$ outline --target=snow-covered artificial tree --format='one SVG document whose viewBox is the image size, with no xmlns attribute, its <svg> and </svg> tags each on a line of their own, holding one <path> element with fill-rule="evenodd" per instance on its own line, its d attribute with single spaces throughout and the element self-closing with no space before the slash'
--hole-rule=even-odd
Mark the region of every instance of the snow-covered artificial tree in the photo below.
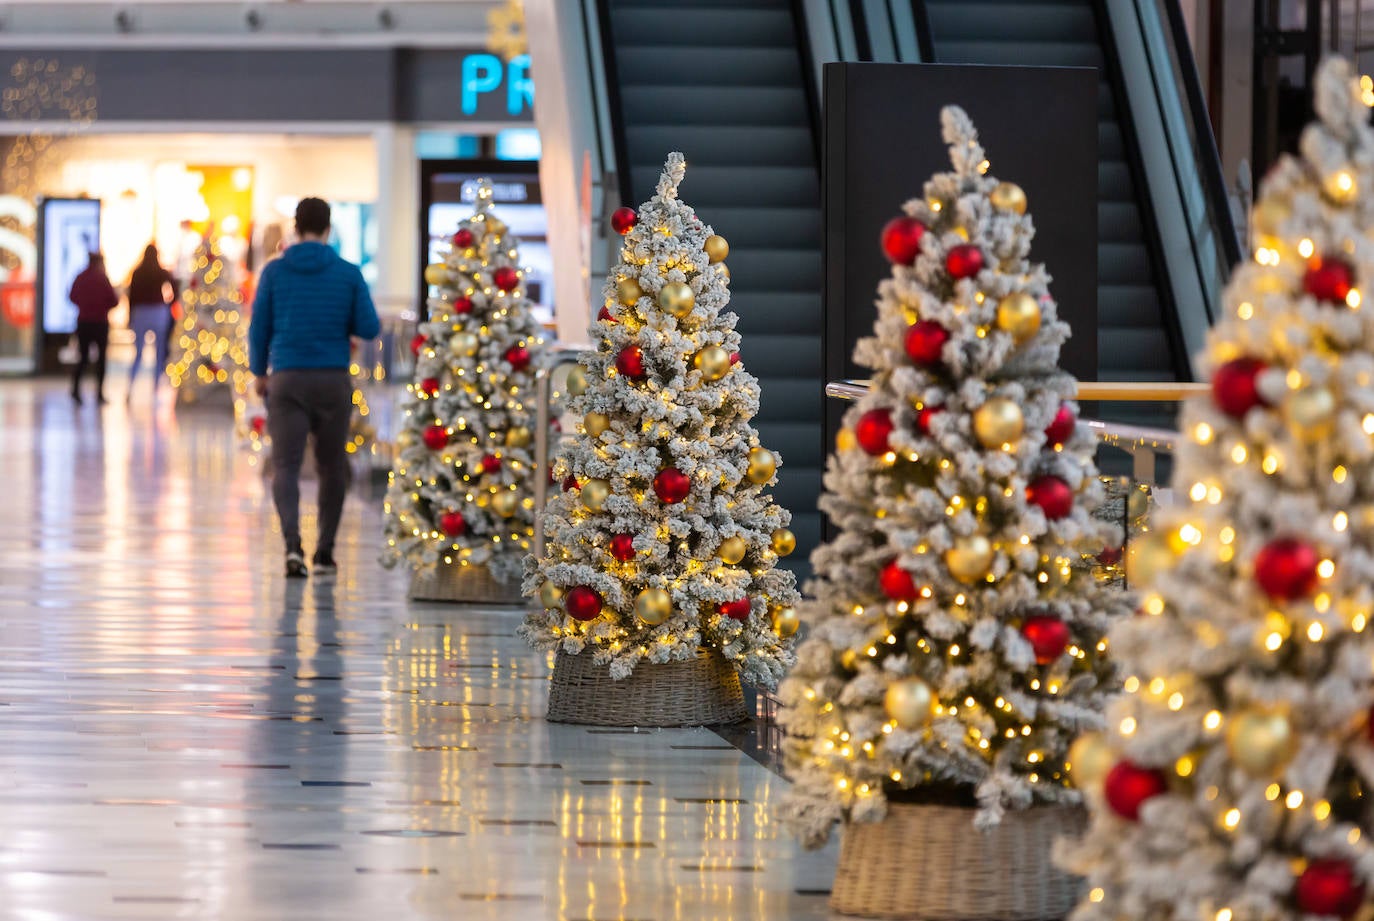
<svg viewBox="0 0 1374 921">
<path fill-rule="evenodd" d="M 1368 886 L 1374 879 L 1371 811 L 1364 787 L 1374 782 L 1374 632 L 1368 628 L 1374 605 L 1374 315 L 1361 295 L 1374 278 L 1374 141 L 1369 124 L 1374 87 L 1341 59 L 1329 59 L 1319 69 L 1314 89 L 1317 120 L 1302 133 L 1299 157 L 1284 157 L 1263 182 L 1254 214 L 1255 257 L 1234 273 L 1225 293 L 1225 314 L 1211 333 L 1202 359 L 1212 391 L 1185 404 L 1172 486 L 1189 500 L 1127 558 L 1133 582 L 1143 589 L 1142 616 L 1119 623 L 1110 639 L 1127 691 L 1109 710 L 1108 733 L 1081 741 L 1073 769 L 1094 807 L 1088 834 L 1079 844 L 1064 847 L 1064 864 L 1089 880 L 1075 921 L 1301 921 L 1372 916 Z"/>
<path fill-rule="evenodd" d="M 570 412 L 581 421 L 578 434 L 555 469 L 564 490 L 550 501 L 545 517 L 546 553 L 528 561 L 524 590 L 542 600 L 520 631 L 537 648 L 591 656 L 615 679 L 627 677 L 638 664 L 688 660 L 704 649 L 719 651 L 747 682 L 772 688 L 790 661 L 798 598 L 792 573 L 777 567 L 778 557 L 795 549 L 789 514 L 764 490 L 774 482 L 780 458 L 761 445 L 750 421 L 758 410 L 759 386 L 738 361 L 737 316 L 728 310 L 727 244 L 677 196 L 686 165 L 680 153 L 670 154 L 655 194 L 638 212 L 621 208 L 613 222 L 624 237 L 619 259 L 603 287 L 604 306 L 590 332 L 597 348 L 585 356 L 571 386 Z"/>
<path fill-rule="evenodd" d="M 215 243 L 207 241 L 194 254 L 192 277 L 180 295 L 183 316 L 176 328 L 171 351 L 173 356 L 166 370 L 180 402 L 193 403 L 204 398 L 209 391 L 220 390 L 239 395 L 246 393 L 250 380 L 248 369 L 247 319 L 242 293 L 234 282 L 232 268 Z"/>
<path fill-rule="evenodd" d="M 998 824 L 1007 810 L 1079 800 L 1064 763 L 1075 734 L 1100 725 L 1105 700 L 1115 689 L 1103 639 L 1110 621 L 1131 609 L 1125 594 L 1095 577 L 1088 562 L 1105 546 L 1119 546 L 1114 527 L 1091 517 L 1104 492 L 1093 462 L 1095 439 L 1076 421 L 1075 380 L 1057 366 L 1069 332 L 1048 292 L 1045 268 L 1029 260 L 1033 230 L 1021 187 L 994 179 L 966 112 L 950 105 L 940 116 L 954 171 L 935 175 L 882 233 L 882 246 L 894 268 L 878 286 L 875 333 L 857 343 L 855 361 L 872 370 L 872 388 L 847 412 L 828 466 L 821 505 L 840 533 L 812 555 L 815 574 L 801 618 L 812 629 L 781 689 L 785 763 L 794 785 L 782 805 L 784 818 L 810 847 L 823 843 L 836 821 L 867 822 L 883 819 L 889 799 L 970 807 L 970 819 L 982 829 Z"/>
<path fill-rule="evenodd" d="M 399 449 L 387 494 L 383 562 L 390 567 L 403 560 L 419 572 L 431 572 L 437 567 L 483 565 L 497 579 L 515 585 L 532 536 L 535 476 L 534 444 L 536 372 L 544 343 L 526 291 L 516 238 L 492 210 L 493 189 L 489 179 L 478 183 L 474 214 L 459 225 L 446 258 L 427 267 L 424 278 L 437 291 L 428 301 L 429 315 L 410 345 L 416 357 L 414 379 L 403 402 L 404 420 L 396 441 Z"/>
</svg>

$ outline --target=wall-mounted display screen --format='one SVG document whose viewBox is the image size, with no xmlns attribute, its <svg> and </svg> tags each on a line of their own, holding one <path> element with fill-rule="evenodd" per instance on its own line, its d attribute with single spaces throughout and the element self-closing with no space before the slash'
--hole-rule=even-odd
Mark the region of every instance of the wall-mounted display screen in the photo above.
<svg viewBox="0 0 1374 921">
<path fill-rule="evenodd" d="M 77 309 L 68 296 L 75 277 L 88 265 L 90 253 L 100 249 L 100 201 L 95 199 L 66 199 L 50 198 L 42 201 L 39 222 L 41 228 L 39 257 L 42 291 L 42 323 L 44 332 L 51 334 L 68 334 L 76 331 Z"/>
</svg>

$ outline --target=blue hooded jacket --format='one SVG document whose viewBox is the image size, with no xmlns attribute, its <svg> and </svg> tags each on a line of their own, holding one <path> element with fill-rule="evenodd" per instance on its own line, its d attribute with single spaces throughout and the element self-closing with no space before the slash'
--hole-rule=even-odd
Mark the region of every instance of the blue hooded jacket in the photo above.
<svg viewBox="0 0 1374 921">
<path fill-rule="evenodd" d="M 249 334 L 250 369 L 254 375 L 296 369 L 347 369 L 350 365 L 350 336 L 368 340 L 380 334 L 380 321 L 359 268 L 346 261 L 325 244 L 311 241 L 291 245 L 282 256 L 265 265 L 256 291 Z"/>
</svg>

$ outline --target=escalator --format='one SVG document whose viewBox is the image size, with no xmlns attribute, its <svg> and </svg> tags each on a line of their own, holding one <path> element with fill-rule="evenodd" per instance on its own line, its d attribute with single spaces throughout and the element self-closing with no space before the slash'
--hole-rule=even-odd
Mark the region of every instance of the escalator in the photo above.
<svg viewBox="0 0 1374 921">
<path fill-rule="evenodd" d="M 689 165 L 681 196 L 730 244 L 731 308 L 738 314 L 744 364 L 761 381 L 761 408 L 754 421 L 763 444 L 782 453 L 785 463 L 774 495 L 791 512 L 799 549 L 786 562 L 800 568 L 821 535 L 817 507 L 824 453 L 820 437 L 822 413 L 821 213 L 815 125 L 798 20 L 790 0 L 626 0 L 599 0 L 600 31 L 623 202 L 636 205 L 651 196 L 668 151 L 682 150 Z"/>
</svg>

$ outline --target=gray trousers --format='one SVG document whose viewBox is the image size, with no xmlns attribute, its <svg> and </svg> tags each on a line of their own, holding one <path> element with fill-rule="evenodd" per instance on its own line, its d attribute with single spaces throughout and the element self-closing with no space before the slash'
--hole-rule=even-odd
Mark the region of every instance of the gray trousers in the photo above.
<svg viewBox="0 0 1374 921">
<path fill-rule="evenodd" d="M 313 435 L 319 480 L 318 502 L 319 514 L 316 554 L 332 553 L 348 485 L 349 469 L 345 448 L 352 414 L 352 383 L 348 371 L 343 369 L 287 370 L 270 374 L 267 394 L 268 428 L 272 441 L 273 493 L 287 552 L 302 552 L 299 524 L 299 477 L 308 438 Z"/>
</svg>

